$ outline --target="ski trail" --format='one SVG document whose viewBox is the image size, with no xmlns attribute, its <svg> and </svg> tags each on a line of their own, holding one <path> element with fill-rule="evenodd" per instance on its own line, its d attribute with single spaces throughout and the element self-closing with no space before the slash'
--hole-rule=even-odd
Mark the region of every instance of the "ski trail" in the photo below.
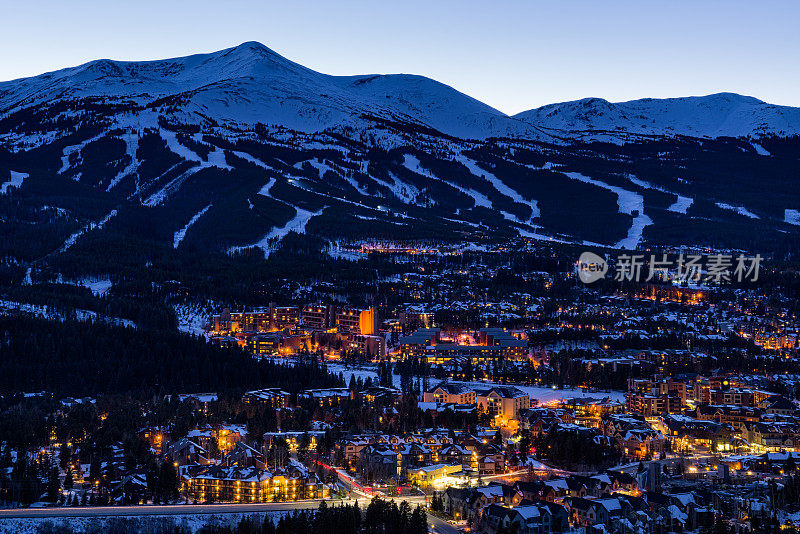
<svg viewBox="0 0 800 534">
<path fill-rule="evenodd" d="M 644 228 L 653 223 L 652 219 L 644 214 L 644 206 L 643 197 L 639 194 L 583 175 L 575 172 L 564 172 L 562 173 L 572 179 L 576 180 L 609 190 L 617 195 L 617 200 L 619 213 L 634 215 L 634 212 L 638 212 L 634 217 L 626 237 L 617 242 L 614 246 L 615 248 L 630 249 L 635 249 L 642 240 L 643 232 Z"/>
<path fill-rule="evenodd" d="M 257 242 L 250 245 L 229 247 L 228 254 L 254 248 L 260 248 L 264 253 L 265 259 L 268 258 L 271 252 L 286 235 L 291 231 L 301 234 L 305 233 L 306 226 L 312 218 L 323 213 L 325 206 L 316 212 L 312 212 L 298 207 L 294 207 L 297 214 L 282 227 L 274 227 L 262 238 Z"/>
<path fill-rule="evenodd" d="M 178 247 L 185 237 L 187 230 L 214 205 L 210 204 L 201 210 L 201 211 L 194 215 L 184 227 L 174 233 L 173 247 L 178 249 Z"/>
<path fill-rule="evenodd" d="M 135 156 L 138 149 L 139 138 L 138 134 L 126 134 L 120 137 L 126 144 L 126 154 L 131 158 L 131 162 L 112 179 L 106 189 L 106 191 L 110 191 L 113 188 L 126 176 L 137 170 L 140 163 Z"/>
<path fill-rule="evenodd" d="M 488 181 L 500 193 L 512 199 L 513 201 L 530 207 L 532 211 L 531 219 L 538 218 L 540 214 L 537 200 L 528 200 L 523 197 L 515 190 L 508 186 L 493 174 L 477 165 L 475 161 L 468 158 L 462 154 L 457 154 L 455 160 L 465 166 L 474 175 Z"/>
<path fill-rule="evenodd" d="M 78 238 L 90 231 L 103 228 L 108 221 L 117 214 L 117 210 L 115 208 L 101 220 L 96 223 L 92 221 L 67 238 L 58 251 L 60 253 L 64 252 L 74 245 Z"/>
<path fill-rule="evenodd" d="M 71 145 L 64 148 L 62 152 L 61 162 L 62 162 L 61 168 L 58 171 L 58 175 L 62 174 L 70 168 L 70 156 L 77 152 L 80 156 L 80 151 L 82 151 L 85 146 L 99 139 L 106 134 L 102 133 L 95 136 L 76 145 Z M 80 175 L 79 173 L 74 179 L 78 179 Z"/>
</svg>

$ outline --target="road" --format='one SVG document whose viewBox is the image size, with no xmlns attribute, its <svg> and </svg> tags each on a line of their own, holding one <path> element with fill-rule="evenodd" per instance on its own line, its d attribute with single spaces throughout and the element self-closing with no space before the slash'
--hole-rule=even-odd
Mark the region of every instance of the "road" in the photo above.
<svg viewBox="0 0 800 534">
<path fill-rule="evenodd" d="M 315 509 L 319 506 L 320 500 L 271 503 L 229 504 L 169 505 L 142 505 L 132 506 L 80 507 L 28 508 L 0 509 L 0 520 L 14 518 L 87 517 L 119 517 L 185 515 L 239 513 L 251 513 L 303 509 Z M 328 504 L 352 503 L 352 500 L 340 500 L 328 500 Z"/>
<path fill-rule="evenodd" d="M 311 500 L 271 503 L 219 504 L 173 505 L 142 505 L 128 506 L 80 507 L 24 508 L 0 509 L 0 520 L 16 518 L 123 517 L 146 516 L 161 516 L 242 513 L 252 513 L 306 509 L 316 509 L 321 501 L 317 499 Z M 370 497 L 366 496 L 359 499 L 326 499 L 327 505 L 351 504 L 358 502 L 363 510 L 369 503 Z M 424 497 L 411 496 L 397 501 L 406 500 L 413 506 L 418 504 L 425 505 Z"/>
</svg>

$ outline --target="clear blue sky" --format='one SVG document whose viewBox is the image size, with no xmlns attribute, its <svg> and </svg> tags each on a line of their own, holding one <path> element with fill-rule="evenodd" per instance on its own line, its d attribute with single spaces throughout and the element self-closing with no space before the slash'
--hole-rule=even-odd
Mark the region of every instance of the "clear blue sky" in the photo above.
<svg viewBox="0 0 800 534">
<path fill-rule="evenodd" d="M 304 1 L 176 0 L 91 1 L 87 0 L 0 0 L 0 81 L 32 75 L 100 58 L 123 59 L 155 59 L 217 50 L 251 40 L 259 41 L 286 57 L 314 69 L 331 74 L 412 73 L 432 77 L 510 114 L 546 104 L 592 96 L 618 101 L 646 97 L 688 96 L 730 91 L 754 96 L 777 104 L 800 106 L 800 1 L 745 1 L 485 0 L 404 0 L 400 2 L 373 0 Z"/>
</svg>

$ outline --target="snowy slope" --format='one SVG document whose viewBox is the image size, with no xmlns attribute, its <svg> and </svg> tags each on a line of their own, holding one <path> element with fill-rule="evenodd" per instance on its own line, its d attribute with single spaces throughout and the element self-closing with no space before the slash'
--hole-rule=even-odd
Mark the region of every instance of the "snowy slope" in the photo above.
<svg viewBox="0 0 800 534">
<path fill-rule="evenodd" d="M 647 135 L 681 135 L 697 137 L 743 136 L 773 134 L 784 136 L 800 133 L 800 109 L 769 104 L 754 98 L 731 93 L 720 93 L 706 96 L 662 99 L 644 99 L 618 103 L 611 103 L 598 97 L 549 105 L 516 114 L 515 118 L 540 127 L 569 131 L 613 131 Z"/>
<path fill-rule="evenodd" d="M 313 132 L 336 126 L 366 127 L 365 117 L 373 116 L 388 120 L 415 123 L 458 137 L 475 138 L 532 130 L 529 126 L 445 85 L 425 77 L 408 75 L 334 76 L 318 73 L 286 59 L 258 43 L 248 42 L 233 48 L 213 53 L 164 60 L 136 62 L 102 60 L 29 78 L 0 83 L 0 116 L 25 107 L 55 100 L 95 97 L 135 103 L 141 106 L 167 97 L 169 103 L 179 103 L 184 115 L 195 118 L 210 117 L 230 125 L 262 123 L 281 126 L 304 132 Z"/>
<path fill-rule="evenodd" d="M 369 128 L 372 118 L 424 126 L 458 138 L 516 137 L 534 139 L 569 136 L 569 132 L 606 131 L 662 135 L 678 134 L 702 137 L 759 135 L 770 133 L 786 136 L 800 132 L 800 109 L 768 104 L 756 99 L 730 93 L 658 100 L 647 99 L 618 103 L 592 98 L 540 107 L 511 117 L 446 85 L 425 77 L 408 74 L 335 76 L 319 73 L 282 57 L 260 43 L 247 42 L 235 47 L 213 53 L 153 61 L 114 61 L 105 59 L 29 78 L 0 83 L 0 116 L 31 106 L 62 100 L 85 98 L 139 105 L 170 105 L 179 118 L 203 122 L 208 118 L 232 126 L 259 123 L 312 133 L 334 127 Z"/>
</svg>

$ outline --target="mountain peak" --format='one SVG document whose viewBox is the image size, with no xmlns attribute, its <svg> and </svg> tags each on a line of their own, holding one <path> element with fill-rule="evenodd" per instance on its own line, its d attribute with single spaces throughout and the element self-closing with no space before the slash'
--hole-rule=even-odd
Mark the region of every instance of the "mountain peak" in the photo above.
<svg viewBox="0 0 800 534">
<path fill-rule="evenodd" d="M 233 55 L 256 58 L 275 57 L 288 61 L 265 45 L 256 41 L 246 41 L 236 46 L 217 52 L 212 52 L 210 56 Z"/>
<path fill-rule="evenodd" d="M 800 129 L 800 109 L 771 105 L 753 97 L 730 92 L 722 92 L 709 95 L 659 99 L 651 98 L 612 103 L 600 98 L 589 98 L 544 106 L 514 115 L 516 119 L 543 127 L 568 132 L 597 133 L 610 132 L 641 135 L 680 135 L 698 137 L 742 137 L 772 133 L 779 135 L 788 135 Z"/>
</svg>

